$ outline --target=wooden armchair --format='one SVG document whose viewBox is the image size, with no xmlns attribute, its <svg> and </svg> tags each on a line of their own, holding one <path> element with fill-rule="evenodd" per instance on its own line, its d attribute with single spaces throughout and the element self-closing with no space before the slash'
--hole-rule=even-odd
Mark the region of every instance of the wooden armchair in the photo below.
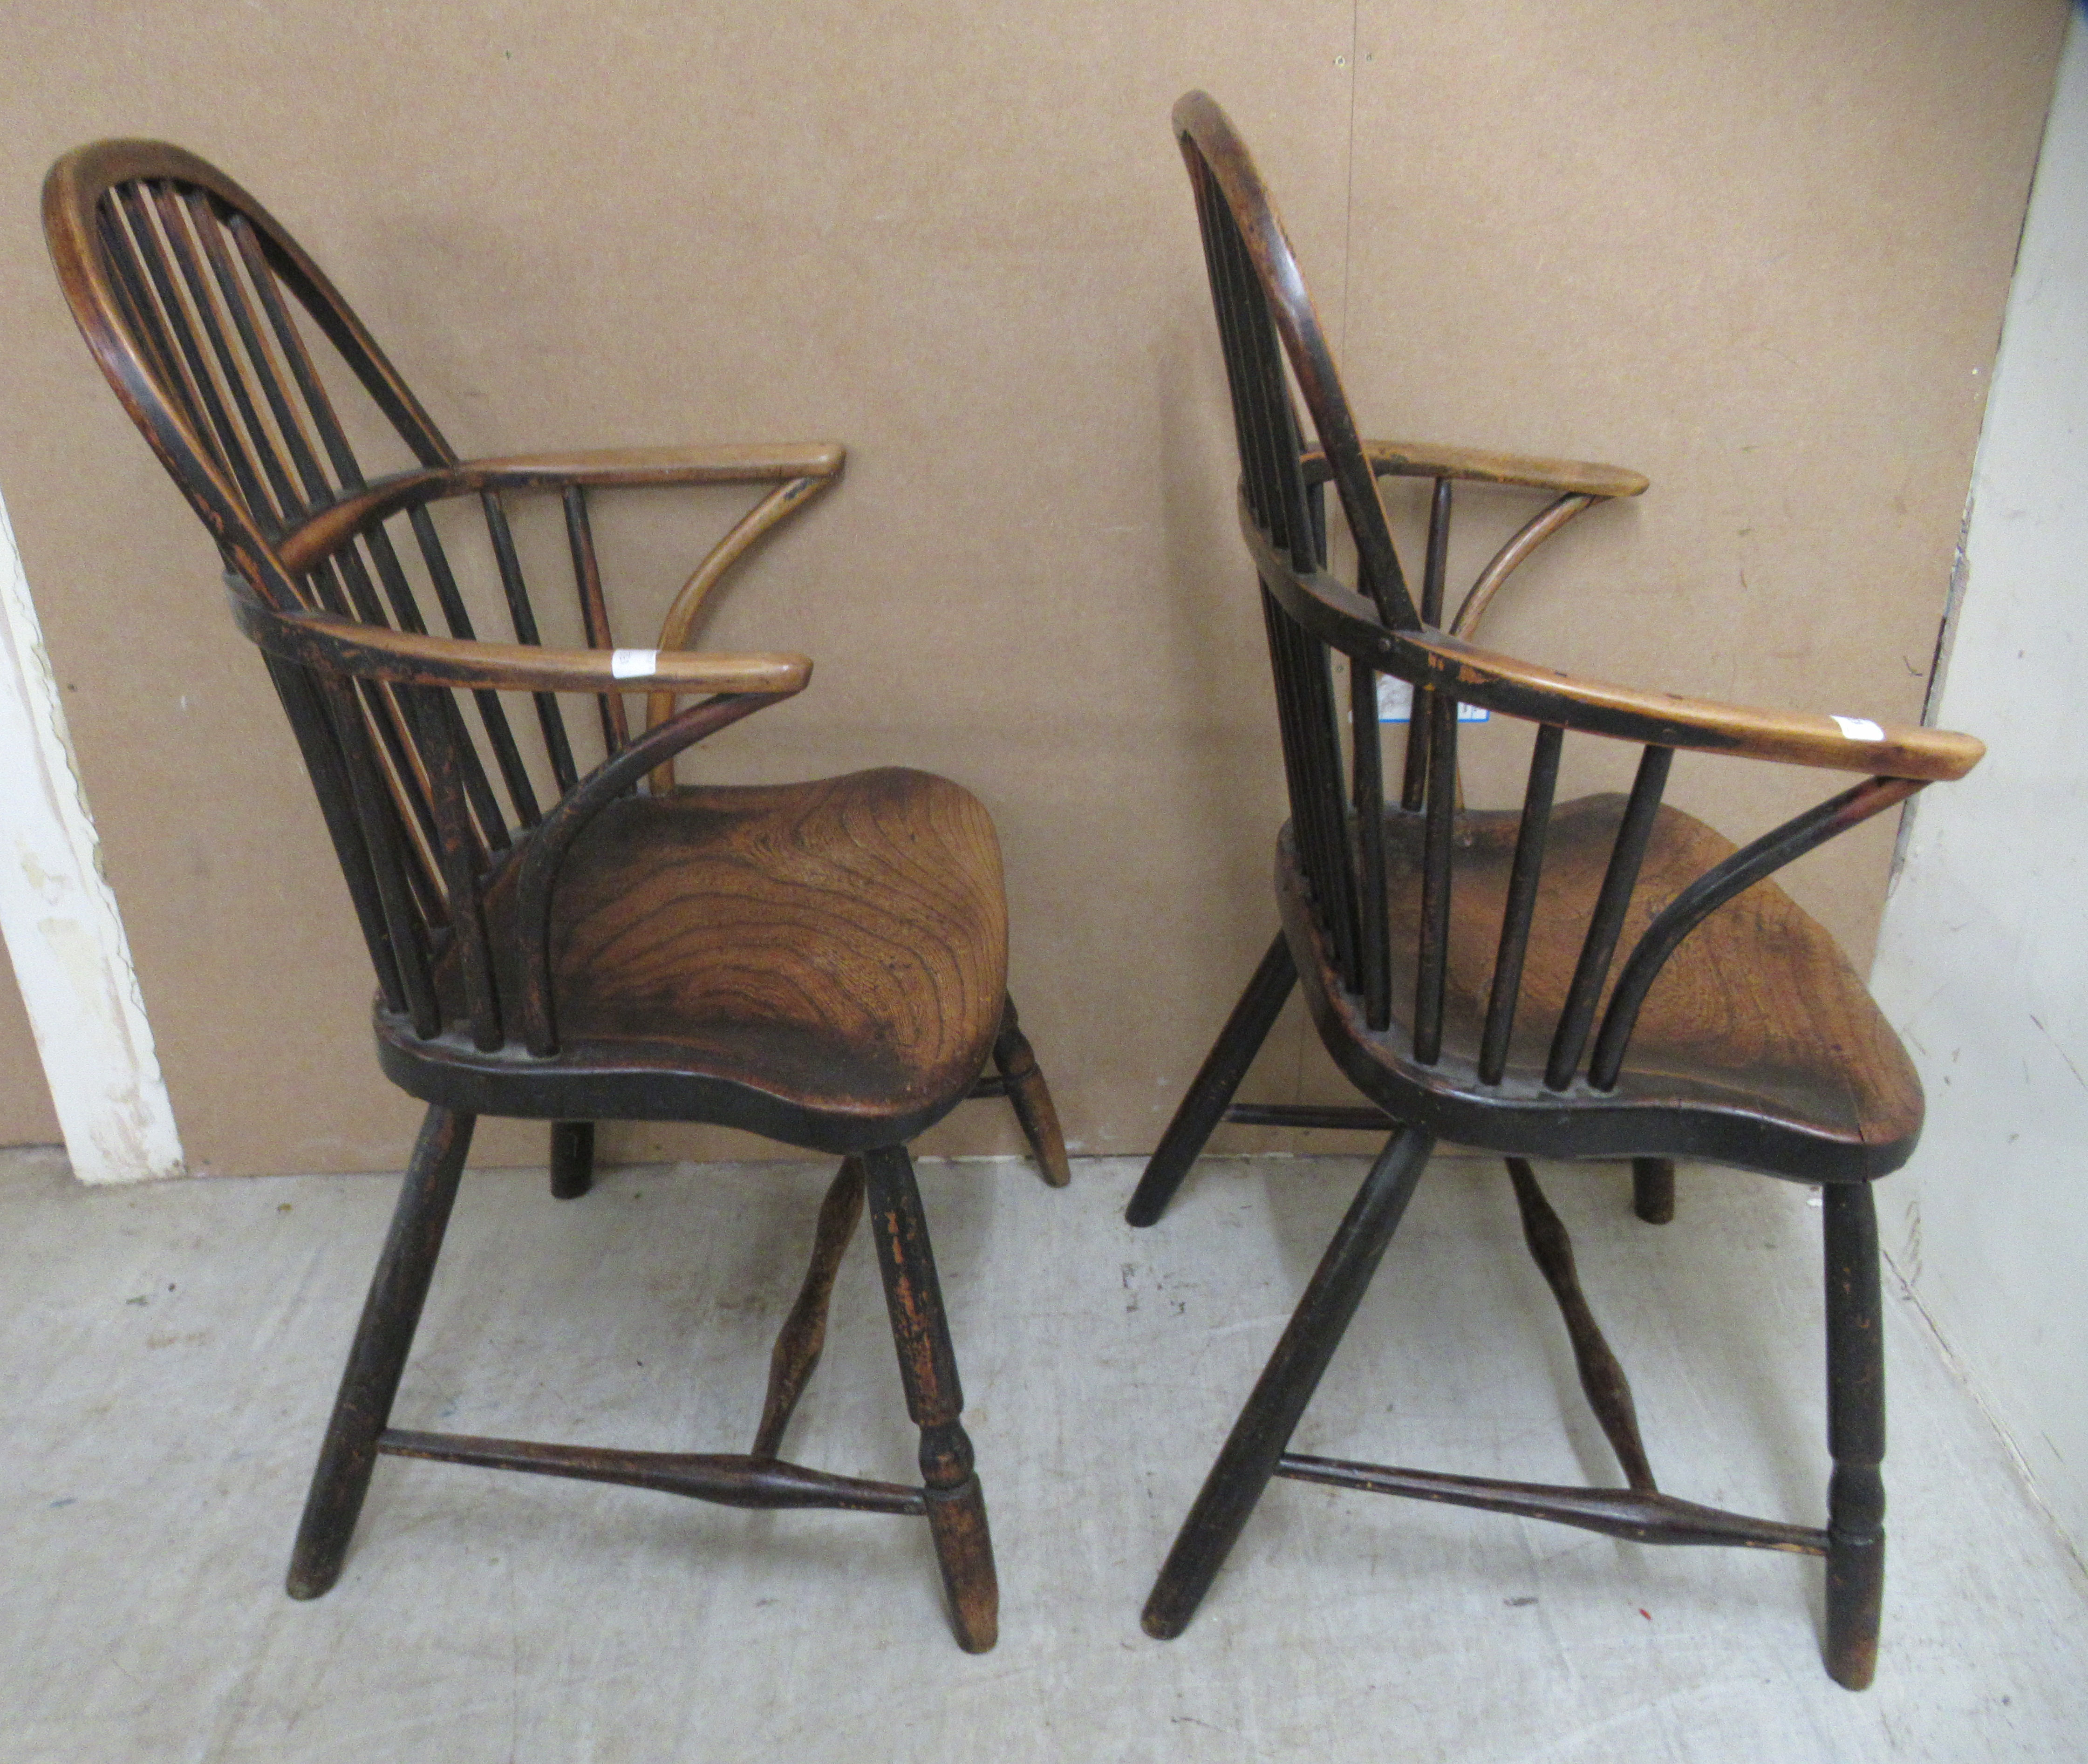
<svg viewBox="0 0 2088 1764">
<path fill-rule="evenodd" d="M 1179 1534 L 1144 1613 L 1149 1633 L 1170 1638 L 1184 1629 L 1273 1476 L 1540 1517 L 1645 1543 L 1726 1544 L 1821 1554 L 1828 1561 L 1827 1668 L 1851 1689 L 1871 1681 L 1883 1582 L 1882 1373 L 1873 1180 L 1903 1164 L 1917 1139 L 1923 1102 L 1912 1065 L 1831 938 L 1768 880 L 1782 865 L 1979 759 L 1978 741 L 1929 728 L 1739 708 L 1580 680 L 1476 646 L 1470 634 L 1500 583 L 1537 544 L 1600 498 L 1638 493 L 1643 478 L 1612 468 L 1361 441 L 1286 235 L 1245 148 L 1213 100 L 1192 92 L 1173 113 L 1197 205 L 1243 463 L 1239 523 L 1260 579 L 1292 814 L 1276 852 L 1281 932 L 1269 948 L 1150 1162 L 1128 1211 L 1135 1225 L 1157 1220 L 1219 1119 L 1391 1132 Z M 1629 1387 L 1576 1284 L 1570 1244 L 1525 1160 L 1533 1157 L 1632 1159 L 1640 1215 L 1657 1224 L 1672 1211 L 1672 1159 L 1688 1155 L 1824 1185 L 1832 1476 L 1824 1530 L 1722 1511 L 1660 1493 L 1640 1439 Z M 1292 1454 L 1288 1442 L 1357 1306 L 1439 1136 L 1505 1155 L 1530 1249 L 1560 1301 L 1585 1391 L 1625 1473 L 1625 1489 L 1561 1489 Z M 1863 780 L 1741 848 L 1660 800 L 1678 749 L 1854 772 Z M 1301 980 L 1320 1038 L 1368 1107 L 1232 1106 L 1230 1097 L 1291 989 Z M 1546 489 L 1555 498 L 1495 556 L 1445 628 L 1443 587 L 1454 481 L 1477 479 Z M 1535 725 L 1527 789 L 1520 811 L 1465 812 L 1457 785 L 1459 703 Z M 1642 748 L 1632 792 L 1554 805 L 1563 741 L 1568 732 Z M 1422 596 L 1415 604 L 1395 552 L 1376 480 L 1390 473 L 1434 481 Z M 1401 789 L 1388 804 L 1380 753 L 1378 677 L 1410 681 L 1414 700 Z M 1329 574 L 1324 489 L 1334 485 L 1358 558 L 1354 586 Z M 1332 652 L 1346 658 L 1351 742 L 1346 773 Z M 1290 391 L 1294 379 L 1318 442 L 1305 442 Z"/>
<path fill-rule="evenodd" d="M 460 461 L 338 293 L 278 224 L 222 173 L 165 143 L 107 141 L 61 159 L 45 186 L 46 236 L 75 318 L 112 386 L 219 545 L 236 620 L 261 651 L 300 745 L 375 969 L 378 1057 L 390 1078 L 430 1105 L 319 1458 L 288 1581 L 294 1597 L 316 1597 L 334 1583 L 380 1453 L 625 1483 L 750 1507 L 823 1506 L 927 1517 L 961 1646 L 982 1651 L 996 1638 L 997 1591 L 986 1516 L 907 1141 L 971 1095 L 1008 1097 L 1049 1182 L 1068 1179 L 1051 1099 L 1006 993 L 1006 918 L 999 851 L 986 809 L 945 779 L 892 767 L 789 787 L 674 788 L 674 756 L 707 736 L 803 690 L 812 664 L 798 655 L 686 652 L 706 594 L 760 536 L 819 492 L 841 468 L 839 445 L 736 446 Z M 588 1190 L 597 1119 L 715 1121 L 841 1156 L 802 1293 L 777 1343 L 764 1411 L 748 1454 L 687 1455 L 439 1435 L 390 1427 L 391 1411 L 477 1115 L 550 1120 L 553 1193 L 570 1199 Z M 925 1484 L 911 1488 L 819 1472 L 779 1458 L 784 1429 L 821 1349 L 830 1285 L 866 1199 Z M 616 647 L 588 516 L 592 490 L 720 482 L 768 486 L 675 598 L 655 648 Z M 525 493 L 560 498 L 586 647 L 545 647 L 507 502 Z M 504 617 L 515 642 L 484 641 L 437 518 L 475 502 L 492 562 L 477 621 Z M 370 479 L 351 436 L 403 445 L 409 468 Z M 569 727 L 559 694 L 591 696 L 593 728 Z M 634 728 L 626 697 L 646 694 L 646 722 Z"/>
</svg>

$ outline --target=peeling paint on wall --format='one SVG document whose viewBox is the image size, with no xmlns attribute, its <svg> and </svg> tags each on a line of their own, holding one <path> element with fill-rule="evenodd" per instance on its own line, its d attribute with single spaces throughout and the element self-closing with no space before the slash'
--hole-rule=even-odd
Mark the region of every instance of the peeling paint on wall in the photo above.
<svg viewBox="0 0 2088 1764">
<path fill-rule="evenodd" d="M 101 848 L 33 604 L 2 500 L 0 503 L 0 922 L 75 1175 L 91 1184 L 137 1181 L 184 1174 L 183 1154 L 115 897 L 103 870 Z"/>
</svg>

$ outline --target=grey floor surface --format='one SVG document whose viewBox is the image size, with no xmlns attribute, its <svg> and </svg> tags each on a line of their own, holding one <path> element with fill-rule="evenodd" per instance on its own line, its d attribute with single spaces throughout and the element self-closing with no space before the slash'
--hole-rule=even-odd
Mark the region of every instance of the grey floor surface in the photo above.
<svg viewBox="0 0 2088 1764">
<path fill-rule="evenodd" d="M 1278 1482 L 1186 1637 L 1154 1643 L 1136 1621 L 1151 1574 L 1363 1168 L 1351 1160 L 1207 1161 L 1161 1228 L 1135 1233 L 1120 1220 L 1136 1167 L 1091 1160 L 1056 1194 L 1017 1162 L 922 1167 L 1004 1588 L 999 1650 L 971 1659 L 951 1642 L 919 1522 L 838 1514 L 755 1514 L 630 1490 L 386 1459 L 339 1587 L 308 1606 L 280 1590 L 302 1484 L 397 1183 L 380 1178 L 280 1178 L 85 1191 L 49 1155 L 0 1157 L 0 1760 L 1971 1760 L 2088 1756 L 2088 1584 L 1903 1300 L 1889 1305 L 1891 1553 L 1882 1668 L 1869 1694 L 1838 1690 L 1818 1665 L 1819 1565 L 1762 1553 L 1649 1549 L 1535 1523 Z M 679 1450 L 743 1450 L 759 1408 L 770 1336 L 794 1291 L 824 1174 L 804 1165 L 621 1170 L 577 1203 L 551 1202 L 539 1172 L 471 1173 L 395 1418 L 400 1425 Z M 1546 1172 L 1594 1303 L 1633 1378 L 1655 1469 L 1677 1494 L 1819 1523 L 1823 1488 L 1817 1212 L 1799 1188 L 1685 1170 L 1675 1224 L 1638 1224 L 1614 1166 Z M 1522 1251 L 1508 1185 L 1492 1166 L 1443 1160 L 1432 1170 L 1298 1440 L 1299 1450 L 1534 1480 L 1619 1480 L 1580 1398 L 1557 1313 Z M 866 1245 L 844 1267 L 828 1348 L 787 1447 L 801 1462 L 909 1480 L 913 1450 Z"/>
</svg>

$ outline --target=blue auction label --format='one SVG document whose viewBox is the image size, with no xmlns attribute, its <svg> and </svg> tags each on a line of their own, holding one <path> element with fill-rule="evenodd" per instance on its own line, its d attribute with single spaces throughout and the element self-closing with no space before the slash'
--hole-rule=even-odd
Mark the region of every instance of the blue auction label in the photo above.
<svg viewBox="0 0 2088 1764">
<path fill-rule="evenodd" d="M 1406 724 L 1411 720 L 1413 689 L 1410 681 L 1385 674 L 1376 681 L 1380 724 Z M 1484 707 L 1461 701 L 1457 707 L 1458 723 L 1480 723 L 1490 720 L 1490 712 Z"/>
</svg>

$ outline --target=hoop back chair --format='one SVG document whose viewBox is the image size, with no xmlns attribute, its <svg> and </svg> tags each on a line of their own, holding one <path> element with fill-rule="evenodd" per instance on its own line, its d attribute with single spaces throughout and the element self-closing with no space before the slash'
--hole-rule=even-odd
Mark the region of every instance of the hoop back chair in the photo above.
<svg viewBox="0 0 2088 1764">
<path fill-rule="evenodd" d="M 1599 499 L 1643 490 L 1644 478 L 1615 468 L 1362 440 L 1284 230 L 1247 152 L 1217 103 L 1193 92 L 1173 112 L 1196 203 L 1242 461 L 1239 523 L 1259 576 L 1291 813 L 1276 853 L 1281 928 L 1145 1170 L 1127 1215 L 1135 1225 L 1157 1219 L 1218 1120 L 1391 1131 L 1186 1520 L 1145 1609 L 1146 1630 L 1164 1638 L 1183 1629 L 1273 1476 L 1544 1518 L 1644 1543 L 1731 1544 L 1826 1557 L 1828 1670 L 1859 1689 L 1872 1676 L 1883 1576 L 1883 1392 L 1873 1180 L 1906 1161 L 1922 1121 L 1922 1092 L 1906 1054 L 1830 937 L 1765 878 L 1802 852 L 1977 762 L 1981 744 L 1961 734 L 1728 707 L 1580 680 L 1478 647 L 1470 634 L 1502 580 L 1547 536 Z M 1629 1386 L 1577 1287 L 1569 1240 L 1526 1161 L 1531 1157 L 1632 1159 L 1640 1215 L 1658 1224 L 1672 1213 L 1673 1159 L 1700 1158 L 1824 1185 L 1831 1481 L 1824 1530 L 1724 1512 L 1660 1493 L 1640 1439 Z M 1625 1489 L 1552 1488 L 1292 1454 L 1289 1440 L 1354 1313 L 1440 1136 L 1505 1155 L 1530 1248 L 1560 1304 L 1585 1390 L 1625 1474 Z M 1741 848 L 1660 800 L 1677 750 L 1860 773 L 1863 780 Z M 1370 1106 L 1234 1105 L 1230 1097 L 1287 996 L 1301 980 L 1320 1039 Z M 1497 553 L 1446 626 L 1443 585 L 1454 484 L 1474 480 L 1547 490 L 1554 498 Z M 1466 812 L 1458 798 L 1458 705 L 1536 725 L 1527 787 L 1520 811 Z M 1567 733 L 1640 746 L 1630 794 L 1553 802 Z M 1418 604 L 1395 551 L 1377 480 L 1397 474 L 1432 480 L 1426 561 Z M 1414 698 L 1404 771 L 1388 801 L 1379 746 L 1378 677 L 1409 681 Z M 1330 574 L 1324 491 L 1333 485 L 1354 546 L 1354 584 Z M 1351 733 L 1346 770 L 1332 653 L 1346 658 Z"/>
<path fill-rule="evenodd" d="M 999 852 L 986 810 L 948 779 L 893 767 L 789 787 L 675 788 L 677 753 L 804 688 L 811 664 L 798 655 L 686 652 L 706 596 L 755 540 L 831 483 L 844 459 L 839 445 L 732 446 L 461 460 L 328 280 L 263 208 L 216 168 L 166 143 L 116 140 L 75 151 L 52 169 L 43 198 L 47 238 L 73 315 L 113 388 L 219 546 L 236 621 L 259 648 L 299 744 L 377 976 L 374 1030 L 383 1070 L 429 1108 L 321 1450 L 288 1580 L 294 1597 L 319 1595 L 336 1578 L 380 1453 L 629 1484 L 749 1507 L 834 1507 L 928 1518 L 961 1644 L 990 1648 L 998 1621 L 993 1557 L 928 1236 L 905 1143 L 970 1095 L 1008 1096 L 1050 1182 L 1065 1183 L 1066 1159 L 1048 1091 L 1005 990 L 1006 919 Z M 391 1428 L 389 1417 L 478 1114 L 550 1120 L 553 1194 L 573 1199 L 590 1186 L 594 1121 L 604 1118 L 718 1122 L 844 1158 L 820 1211 L 811 1271 L 775 1348 L 764 1412 L 746 1454 L 673 1454 L 440 1435 Z M 822 1347 L 831 1283 L 866 1200 L 925 1485 L 914 1488 L 828 1474 L 782 1460 L 782 1434 Z M 668 612 L 657 649 L 616 647 L 588 515 L 593 490 L 720 482 L 764 486 L 764 495 L 695 570 Z M 524 576 L 509 498 L 559 497 L 586 647 L 547 647 Z M 472 517 L 473 502 L 511 643 L 481 636 L 436 515 Z M 372 477 L 353 438 L 375 435 L 405 468 Z M 594 701 L 576 731 L 558 695 Z"/>
</svg>

